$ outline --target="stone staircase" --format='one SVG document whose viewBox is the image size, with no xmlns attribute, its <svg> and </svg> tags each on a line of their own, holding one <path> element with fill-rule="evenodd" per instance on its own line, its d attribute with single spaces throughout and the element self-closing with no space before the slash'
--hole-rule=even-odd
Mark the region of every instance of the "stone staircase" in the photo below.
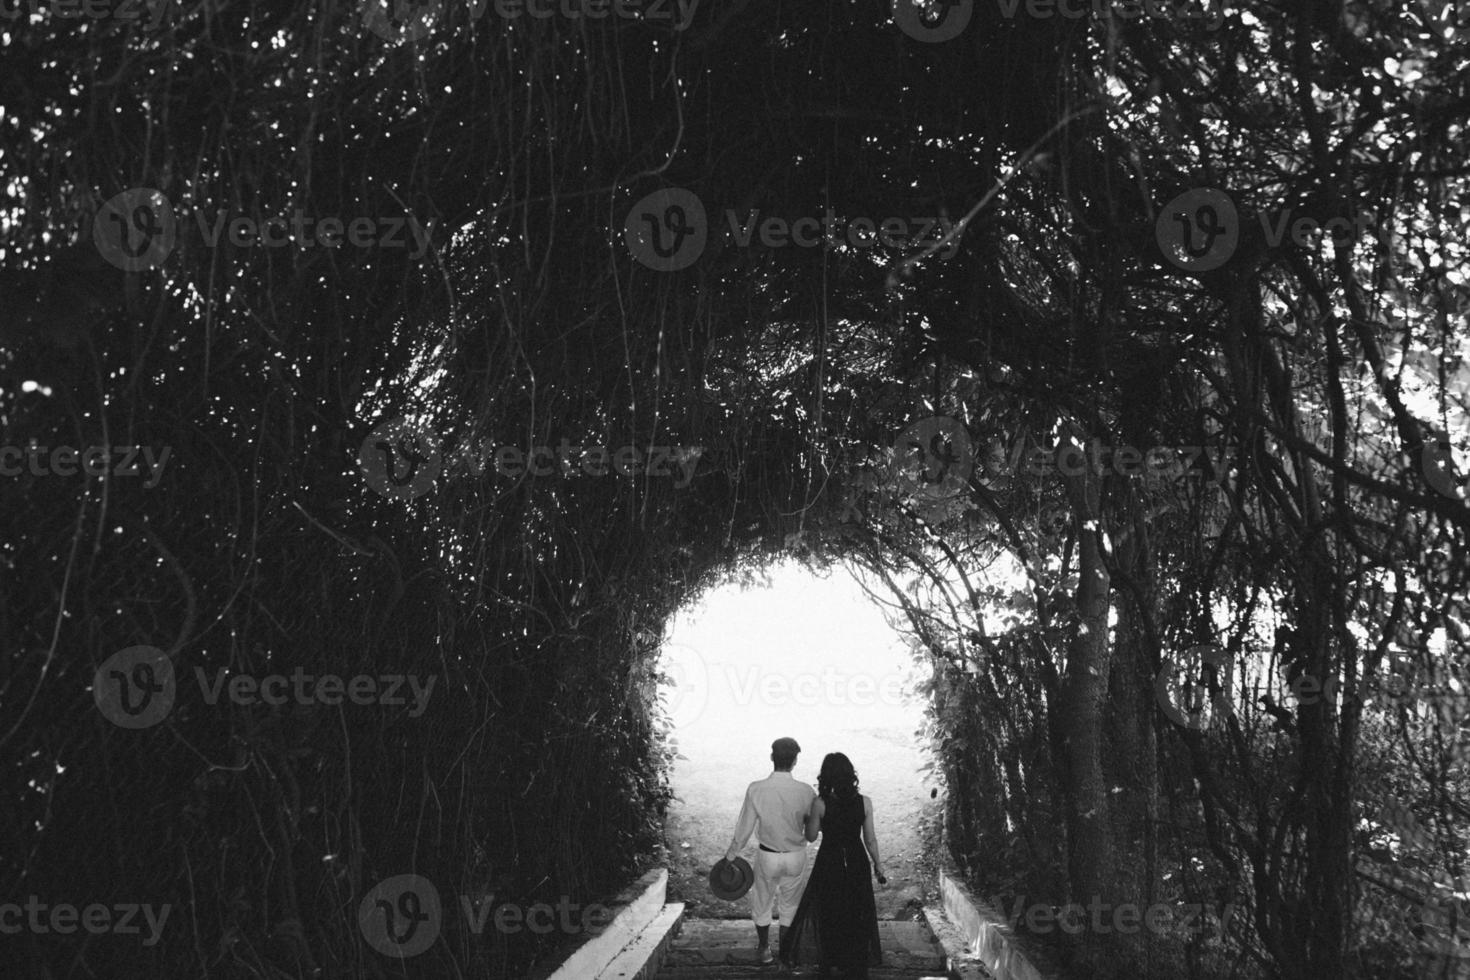
<svg viewBox="0 0 1470 980">
<path fill-rule="evenodd" d="M 768 978 L 772 980 L 792 975 L 778 963 L 763 967 L 757 961 L 754 928 L 748 919 L 686 919 L 681 922 L 678 934 L 668 948 L 658 980 L 735 980 L 739 978 Z M 870 980 L 943 980 L 948 977 L 945 952 L 927 925 L 921 921 L 880 920 L 879 929 L 884 965 L 870 970 Z M 815 966 L 796 974 L 816 977 Z M 774 947 L 776 929 L 772 928 L 772 941 Z"/>
<path fill-rule="evenodd" d="M 751 978 L 767 980 L 817 976 L 813 967 L 798 967 L 796 974 L 777 963 L 762 967 L 757 960 L 754 929 L 748 918 L 707 919 L 686 917 L 684 903 L 666 903 L 668 872 L 661 868 L 649 871 L 612 900 L 613 920 L 605 929 L 585 934 L 580 944 L 528 980 L 712 980 Z M 940 903 L 924 906 L 919 921 L 879 919 L 878 926 L 884 965 L 870 970 L 870 980 L 1057 980 L 1058 974 L 1037 970 L 1017 944 L 999 916 L 974 898 L 952 872 L 939 871 Z"/>
</svg>

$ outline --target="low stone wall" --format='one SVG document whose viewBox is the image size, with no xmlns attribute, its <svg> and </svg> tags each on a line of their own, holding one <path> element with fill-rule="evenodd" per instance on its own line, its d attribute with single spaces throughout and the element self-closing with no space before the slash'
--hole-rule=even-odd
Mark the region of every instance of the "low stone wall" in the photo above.
<svg viewBox="0 0 1470 980">
<path fill-rule="evenodd" d="M 938 872 L 943 914 L 951 927 L 959 933 L 967 947 L 967 952 L 998 980 L 1054 980 L 1035 966 L 1021 950 L 1000 914 L 973 896 L 955 872 L 943 868 Z"/>
<path fill-rule="evenodd" d="M 560 964 L 532 974 L 529 980 L 586 980 L 597 976 L 664 910 L 668 873 L 666 868 L 657 868 L 645 874 L 605 906 L 613 915 L 606 925 L 591 929 L 582 935 L 581 941 Z"/>
</svg>

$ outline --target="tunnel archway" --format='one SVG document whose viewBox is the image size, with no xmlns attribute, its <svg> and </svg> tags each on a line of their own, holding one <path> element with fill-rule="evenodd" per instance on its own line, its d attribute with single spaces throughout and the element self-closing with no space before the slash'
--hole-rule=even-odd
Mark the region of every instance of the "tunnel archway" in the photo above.
<svg viewBox="0 0 1470 980">
<path fill-rule="evenodd" d="M 774 560 L 755 577 L 714 586 L 672 618 L 660 655 L 671 736 L 677 751 L 665 836 L 670 848 L 671 900 L 683 901 L 694 916 L 745 916 L 744 903 L 724 903 L 711 896 L 703 878 L 726 849 L 746 784 L 768 774 L 770 743 L 777 737 L 793 737 L 804 747 L 793 775 L 813 786 L 824 753 L 845 752 L 858 769 L 863 791 L 875 800 L 875 824 L 891 882 L 877 893 L 881 918 L 913 917 L 925 900 L 934 901 L 932 872 L 943 804 L 928 747 L 925 688 L 933 669 L 857 580 L 862 571 L 842 562 L 817 570 L 789 558 Z"/>
</svg>

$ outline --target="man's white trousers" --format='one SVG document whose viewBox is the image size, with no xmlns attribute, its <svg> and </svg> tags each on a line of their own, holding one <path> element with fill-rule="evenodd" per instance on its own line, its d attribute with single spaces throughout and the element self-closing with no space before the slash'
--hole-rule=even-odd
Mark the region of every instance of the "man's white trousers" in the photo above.
<svg viewBox="0 0 1470 980">
<path fill-rule="evenodd" d="M 753 923 L 757 926 L 770 926 L 775 911 L 783 925 L 789 924 L 794 916 L 808 877 L 808 847 L 795 851 L 776 853 L 758 849 L 754 866 L 754 881 L 750 892 Z"/>
</svg>

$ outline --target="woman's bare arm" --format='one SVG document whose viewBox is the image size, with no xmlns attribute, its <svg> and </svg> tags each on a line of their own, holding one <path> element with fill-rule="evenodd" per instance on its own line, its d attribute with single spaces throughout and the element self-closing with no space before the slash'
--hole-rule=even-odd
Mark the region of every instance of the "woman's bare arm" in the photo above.
<svg viewBox="0 0 1470 980">
<path fill-rule="evenodd" d="M 881 885 L 886 883 L 886 876 L 883 871 L 874 823 L 874 818 L 871 797 L 863 796 L 864 810 L 863 839 L 871 859 L 874 871 Z"/>
<path fill-rule="evenodd" d="M 805 818 L 805 837 L 808 842 L 816 841 L 821 828 L 821 820 L 825 812 L 825 805 L 821 798 L 817 797 L 813 801 L 810 809 Z"/>
</svg>

